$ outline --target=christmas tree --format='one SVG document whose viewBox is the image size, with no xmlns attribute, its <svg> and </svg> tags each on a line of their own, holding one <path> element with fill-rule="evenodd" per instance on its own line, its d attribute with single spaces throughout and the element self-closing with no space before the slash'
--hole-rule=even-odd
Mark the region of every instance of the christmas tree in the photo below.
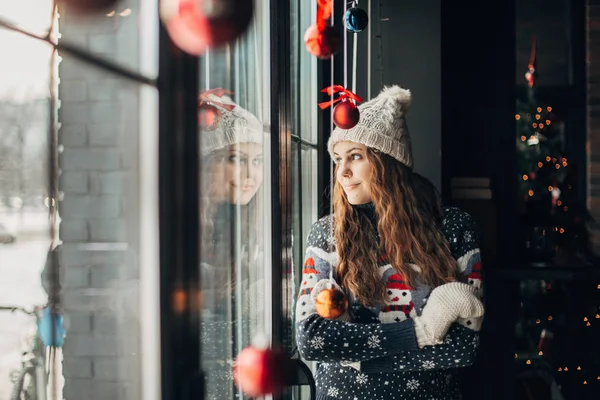
<svg viewBox="0 0 600 400">
<path fill-rule="evenodd" d="M 527 82 L 525 97 L 517 100 L 516 128 L 517 165 L 519 188 L 518 194 L 521 200 L 524 229 L 525 255 L 534 261 L 585 262 L 594 257 L 590 250 L 588 226 L 590 217 L 583 200 L 576 198 L 575 183 L 575 170 L 569 161 L 564 147 L 565 126 L 551 105 L 538 99 L 536 88 L 536 75 L 533 49 L 532 57 L 525 75 Z"/>
</svg>

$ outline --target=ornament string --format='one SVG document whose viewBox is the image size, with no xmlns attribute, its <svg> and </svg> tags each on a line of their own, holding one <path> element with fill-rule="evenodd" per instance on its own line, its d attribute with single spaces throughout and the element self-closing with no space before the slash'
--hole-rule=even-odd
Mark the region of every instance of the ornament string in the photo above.
<svg viewBox="0 0 600 400">
<path fill-rule="evenodd" d="M 372 34 L 371 23 L 369 23 L 367 27 L 367 68 L 367 99 L 370 100 L 371 98 L 371 54 L 372 38 Z M 367 12 L 368 16 L 372 16 L 371 10 L 372 12 L 372 0 L 368 0 Z"/>
<path fill-rule="evenodd" d="M 348 87 L 348 33 L 347 29 L 343 28 L 344 36 L 343 61 L 344 65 L 344 87 Z M 348 3 L 344 1 L 344 19 L 347 17 Z"/>
<path fill-rule="evenodd" d="M 330 159 L 330 209 L 329 232 L 328 253 L 331 254 L 335 244 L 334 229 L 335 216 L 334 213 L 333 196 L 335 180 L 335 164 L 332 156 Z M 334 277 L 333 270 L 334 266 L 330 256 L 328 260 L 329 266 L 329 289 L 333 288 Z M 331 57 L 330 79 L 331 85 L 336 86 L 333 84 L 335 79 L 334 72 L 334 65 L 335 59 L 333 53 Z M 328 91 L 330 99 L 330 105 L 334 105 L 335 101 L 334 97 L 336 92 L 333 90 Z M 332 110 L 330 120 L 330 128 L 329 133 L 331 134 L 334 128 L 333 117 L 333 108 Z M 331 23 L 334 24 L 334 17 L 333 0 L 331 2 Z M 317 0 L 321 2 L 325 0 Z M 321 105 L 319 105 L 322 109 Z"/>
<path fill-rule="evenodd" d="M 353 37 L 353 48 L 352 69 L 352 92 L 356 93 L 356 82 L 357 76 L 356 78 L 357 70 L 357 48 L 358 36 L 355 34 Z M 353 7 L 358 7 L 358 0 L 354 1 L 353 2 Z"/>
</svg>

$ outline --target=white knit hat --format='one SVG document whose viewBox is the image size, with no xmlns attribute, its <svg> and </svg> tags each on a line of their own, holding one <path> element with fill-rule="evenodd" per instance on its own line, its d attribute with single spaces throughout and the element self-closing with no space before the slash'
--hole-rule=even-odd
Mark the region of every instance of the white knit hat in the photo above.
<svg viewBox="0 0 600 400">
<path fill-rule="evenodd" d="M 389 155 L 410 168 L 413 164 L 411 142 L 405 119 L 406 115 L 409 111 L 412 99 L 410 91 L 395 85 L 383 88 L 378 96 L 358 106 L 360 113 L 360 119 L 356 126 L 346 130 L 335 127 L 328 141 L 328 150 L 333 159 L 333 148 L 336 143 L 343 141 L 348 141 L 359 143 Z"/>
<path fill-rule="evenodd" d="M 265 137 L 263 125 L 261 121 L 250 112 L 233 102 L 231 98 L 225 95 L 219 97 L 213 94 L 207 94 L 204 100 L 218 109 L 221 114 L 213 125 L 205 129 L 200 130 L 201 138 L 201 151 L 202 155 L 206 155 L 218 150 L 222 149 L 230 145 L 240 143 L 253 143 L 262 144 Z M 235 106 L 231 111 L 220 106 L 219 104 L 223 104 Z"/>
</svg>

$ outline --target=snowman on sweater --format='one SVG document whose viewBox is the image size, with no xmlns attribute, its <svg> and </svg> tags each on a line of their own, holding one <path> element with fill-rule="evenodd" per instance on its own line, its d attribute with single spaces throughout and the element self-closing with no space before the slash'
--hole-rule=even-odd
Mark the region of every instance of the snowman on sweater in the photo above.
<svg viewBox="0 0 600 400">
<path fill-rule="evenodd" d="M 319 272 L 315 269 L 315 265 L 313 257 L 308 257 L 306 261 L 303 268 L 303 280 L 301 284 L 301 295 L 304 294 L 310 295 L 312 291 L 318 280 L 318 276 Z"/>
<path fill-rule="evenodd" d="M 400 274 L 396 273 L 389 276 L 387 282 L 386 287 L 387 297 L 386 304 L 381 310 L 379 314 L 379 318 L 382 323 L 389 323 L 400 322 L 416 316 L 416 312 L 412 300 L 411 289 Z"/>
</svg>

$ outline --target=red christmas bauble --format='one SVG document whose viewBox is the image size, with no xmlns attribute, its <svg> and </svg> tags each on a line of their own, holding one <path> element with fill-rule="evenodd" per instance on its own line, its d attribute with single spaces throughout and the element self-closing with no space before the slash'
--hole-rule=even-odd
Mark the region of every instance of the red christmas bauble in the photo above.
<svg viewBox="0 0 600 400">
<path fill-rule="evenodd" d="M 315 304 L 317 312 L 321 317 L 328 319 L 336 319 L 345 313 L 348 307 L 348 300 L 344 293 L 338 289 L 334 288 L 330 288 L 321 291 L 317 296 L 315 300 Z"/>
<path fill-rule="evenodd" d="M 334 26 L 326 26 L 322 29 L 319 29 L 318 24 L 313 24 L 305 32 L 304 38 L 305 46 L 309 53 L 321 59 L 326 59 L 332 56 L 339 48 L 341 40 L 339 32 Z"/>
<path fill-rule="evenodd" d="M 233 373 L 234 380 L 239 389 L 247 395 L 253 397 L 280 393 L 285 384 L 289 368 L 289 362 L 284 353 L 269 348 L 265 349 L 261 349 L 253 346 L 248 346 L 239 353 L 236 360 Z"/>
<path fill-rule="evenodd" d="M 359 121 L 360 115 L 359 111 L 357 107 L 353 102 L 349 101 L 342 101 L 336 105 L 333 110 L 333 121 L 336 126 L 342 129 L 350 129 L 356 125 Z"/>
<path fill-rule="evenodd" d="M 193 55 L 201 55 L 210 47 L 219 47 L 231 42 L 240 36 L 249 26 L 253 16 L 254 8 L 254 0 L 164 0 L 161 6 L 161 17 L 172 40 L 177 47 L 186 52 Z"/>
<path fill-rule="evenodd" d="M 63 7 L 69 12 L 80 14 L 89 14 L 99 12 L 111 11 L 116 5 L 120 1 L 116 0 L 57 0 L 57 4 L 60 11 Z"/>
<path fill-rule="evenodd" d="M 198 113 L 198 123 L 200 128 L 203 129 L 211 128 L 217 122 L 221 115 L 221 111 L 213 105 L 204 103 L 199 106 Z"/>
</svg>

